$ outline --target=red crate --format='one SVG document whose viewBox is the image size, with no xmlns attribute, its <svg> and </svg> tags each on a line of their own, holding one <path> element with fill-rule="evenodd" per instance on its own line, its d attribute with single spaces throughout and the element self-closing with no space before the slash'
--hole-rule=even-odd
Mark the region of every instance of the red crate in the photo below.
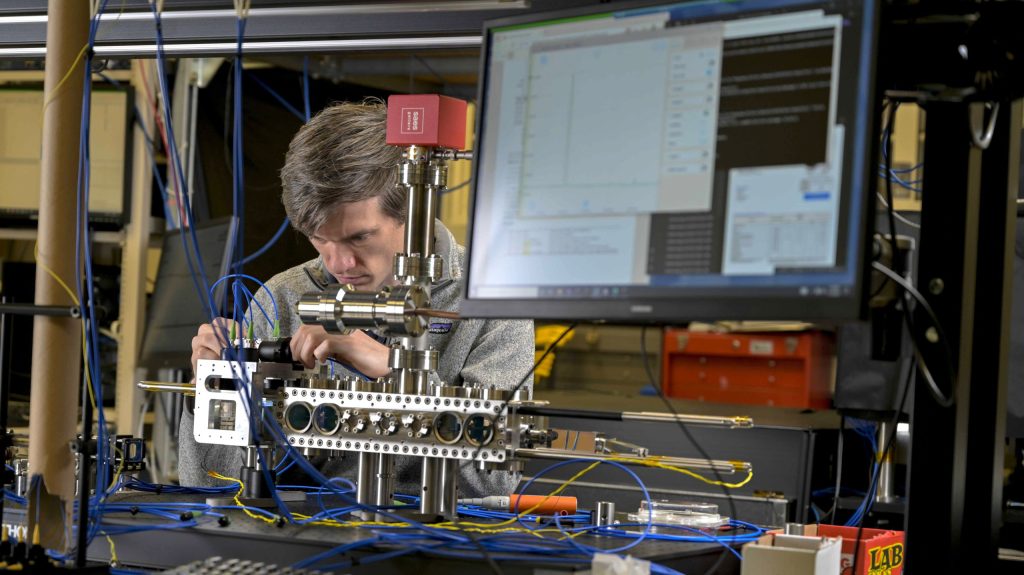
<svg viewBox="0 0 1024 575">
<path fill-rule="evenodd" d="M 826 409 L 830 407 L 835 374 L 835 334 L 821 331 L 763 333 L 717 333 L 697 332 L 681 329 L 669 329 L 665 331 L 662 373 L 662 384 L 665 395 L 680 398 L 716 402 Z"/>
<path fill-rule="evenodd" d="M 858 573 L 852 574 L 853 558 L 858 528 L 822 524 L 817 527 L 818 536 L 842 537 L 842 550 L 840 575 L 898 575 L 902 574 L 905 557 L 904 536 L 902 531 L 863 528 L 861 535 L 862 539 L 859 548 L 860 557 L 857 561 Z"/>
</svg>

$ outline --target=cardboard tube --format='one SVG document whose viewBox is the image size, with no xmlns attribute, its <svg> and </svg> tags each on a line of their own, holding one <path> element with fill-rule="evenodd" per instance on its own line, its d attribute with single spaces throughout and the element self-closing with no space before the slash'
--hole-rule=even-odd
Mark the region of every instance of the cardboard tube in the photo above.
<svg viewBox="0 0 1024 575">
<path fill-rule="evenodd" d="M 76 203 L 75 199 L 85 59 L 76 59 L 88 41 L 89 3 L 49 0 L 48 10 L 41 167 L 41 175 L 35 303 L 45 305 L 73 305 L 73 300 L 44 267 L 49 268 L 74 290 L 80 276 L 74 265 Z M 41 544 L 48 548 L 62 548 L 65 544 L 61 515 L 74 498 L 73 461 L 69 448 L 77 429 L 82 336 L 82 321 L 69 318 L 37 316 L 34 320 L 29 441 L 29 457 L 32 476 L 43 480 L 31 482 L 29 518 L 34 519 L 39 506 Z"/>
</svg>

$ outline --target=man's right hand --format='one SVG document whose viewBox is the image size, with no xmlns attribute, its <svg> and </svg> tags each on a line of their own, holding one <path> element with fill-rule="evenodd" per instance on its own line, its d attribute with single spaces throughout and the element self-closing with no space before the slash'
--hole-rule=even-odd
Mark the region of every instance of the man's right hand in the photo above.
<svg viewBox="0 0 1024 575">
<path fill-rule="evenodd" d="M 225 318 L 215 318 L 212 324 L 202 324 L 199 328 L 197 334 L 192 341 L 192 349 L 191 362 L 194 375 L 196 372 L 198 359 L 220 359 L 222 349 L 228 345 L 228 339 L 233 324 L 232 320 Z M 235 324 L 235 333 L 237 337 L 239 327 Z"/>
</svg>

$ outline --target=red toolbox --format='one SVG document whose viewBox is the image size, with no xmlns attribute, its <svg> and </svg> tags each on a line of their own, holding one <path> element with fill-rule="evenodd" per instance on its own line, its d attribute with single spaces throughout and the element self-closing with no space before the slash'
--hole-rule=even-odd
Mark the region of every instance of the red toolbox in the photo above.
<svg viewBox="0 0 1024 575">
<path fill-rule="evenodd" d="M 833 333 L 822 331 L 755 333 L 724 333 L 700 332 L 681 329 L 666 329 L 664 337 L 662 372 L 663 393 L 672 397 L 715 402 L 826 409 L 830 407 L 835 373 L 835 337 Z"/>
</svg>

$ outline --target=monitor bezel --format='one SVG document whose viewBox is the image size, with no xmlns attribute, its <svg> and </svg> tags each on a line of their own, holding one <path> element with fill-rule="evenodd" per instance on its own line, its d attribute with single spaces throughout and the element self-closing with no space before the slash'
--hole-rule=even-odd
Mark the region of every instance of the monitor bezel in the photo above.
<svg viewBox="0 0 1024 575">
<path fill-rule="evenodd" d="M 722 290 L 710 297 L 699 295 L 694 288 L 682 288 L 680 298 L 569 299 L 475 298 L 471 296 L 473 244 L 481 167 L 480 154 L 474 153 L 472 164 L 466 263 L 464 268 L 463 297 L 460 314 L 464 317 L 585 321 L 628 324 L 678 324 L 693 321 L 745 320 L 794 320 L 824 322 L 854 321 L 865 317 L 867 308 L 866 279 L 869 275 L 871 234 L 867 231 L 871 225 L 878 176 L 871 169 L 878 155 L 878 144 L 875 129 L 876 119 L 880 117 L 880 101 L 876 80 L 879 27 L 877 0 L 867 0 L 861 4 L 862 27 L 858 31 L 862 37 L 860 65 L 861 80 L 856 87 L 867 98 L 858 112 L 871 124 L 856 127 L 866 131 L 863 165 L 859 169 L 865 190 L 849 206 L 850 224 L 857 232 L 851 237 L 859 248 L 854 255 L 854 280 L 850 293 L 838 296 L 801 296 L 788 287 L 758 287 L 756 294 L 744 289 L 733 295 Z M 476 151 L 483 146 L 489 68 L 494 29 L 511 26 L 681 3 L 662 0 L 645 0 L 624 5 L 607 4 L 531 13 L 486 21 L 483 28 L 475 126 Z M 855 181 L 854 174 L 843 175 L 842 184 Z M 823 2 L 808 0 L 809 8 Z"/>
</svg>

